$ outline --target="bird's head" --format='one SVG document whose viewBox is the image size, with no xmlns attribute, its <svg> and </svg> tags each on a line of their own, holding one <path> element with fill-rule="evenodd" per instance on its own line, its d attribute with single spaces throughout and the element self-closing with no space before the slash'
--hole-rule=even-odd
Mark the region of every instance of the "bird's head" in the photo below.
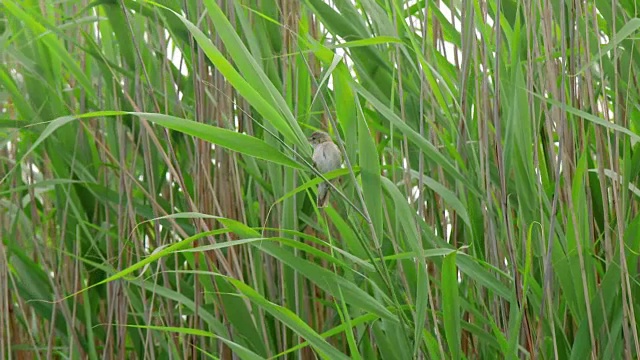
<svg viewBox="0 0 640 360">
<path fill-rule="evenodd" d="M 312 146 L 314 146 L 325 142 L 332 141 L 329 135 L 326 133 L 322 131 L 315 131 L 308 139 Z"/>
</svg>

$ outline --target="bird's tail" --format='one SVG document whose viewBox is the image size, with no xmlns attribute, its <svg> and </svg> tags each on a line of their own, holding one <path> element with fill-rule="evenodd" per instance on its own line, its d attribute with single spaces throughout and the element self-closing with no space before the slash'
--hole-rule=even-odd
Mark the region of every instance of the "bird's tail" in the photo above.
<svg viewBox="0 0 640 360">
<path fill-rule="evenodd" d="M 317 198 L 317 206 L 320 208 L 326 207 L 328 204 L 329 197 L 331 186 L 326 182 L 321 182 L 318 187 Z"/>
</svg>

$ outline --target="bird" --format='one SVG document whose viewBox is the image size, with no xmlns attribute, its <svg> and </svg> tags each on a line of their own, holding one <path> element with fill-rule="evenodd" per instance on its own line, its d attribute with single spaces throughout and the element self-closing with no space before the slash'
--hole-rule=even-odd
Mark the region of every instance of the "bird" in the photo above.
<svg viewBox="0 0 640 360">
<path fill-rule="evenodd" d="M 326 132 L 320 131 L 315 131 L 308 139 L 314 150 L 312 158 L 314 166 L 320 173 L 326 173 L 341 167 L 342 161 L 342 156 L 339 149 Z M 329 193 L 331 187 L 326 181 L 318 185 L 317 200 L 317 206 L 320 208 L 326 207 L 328 203 Z"/>
</svg>

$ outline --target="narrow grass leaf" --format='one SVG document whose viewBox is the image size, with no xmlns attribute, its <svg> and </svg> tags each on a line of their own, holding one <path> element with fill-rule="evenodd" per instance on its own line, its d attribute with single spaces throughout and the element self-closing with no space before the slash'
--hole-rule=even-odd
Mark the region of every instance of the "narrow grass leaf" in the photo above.
<svg viewBox="0 0 640 360">
<path fill-rule="evenodd" d="M 288 309 L 275 304 L 269 301 L 253 289 L 240 281 L 232 278 L 225 278 L 250 300 L 259 306 L 293 330 L 301 337 L 309 341 L 310 344 L 319 351 L 323 358 L 328 359 L 348 359 L 348 357 L 329 344 L 325 340 L 294 313 Z"/>
<path fill-rule="evenodd" d="M 454 252 L 446 256 L 443 262 L 442 275 L 442 281 L 441 285 L 442 289 L 443 311 L 443 320 L 448 346 L 453 359 L 460 359 L 461 355 L 461 338 L 460 311 L 458 297 L 458 287 L 459 287 L 456 262 L 456 253 Z"/>
</svg>

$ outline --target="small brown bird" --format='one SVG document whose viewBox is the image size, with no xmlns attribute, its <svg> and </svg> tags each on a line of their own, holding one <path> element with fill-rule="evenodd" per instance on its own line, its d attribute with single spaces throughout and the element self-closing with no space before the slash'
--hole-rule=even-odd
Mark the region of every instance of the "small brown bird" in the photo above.
<svg viewBox="0 0 640 360">
<path fill-rule="evenodd" d="M 312 158 L 314 163 L 314 167 L 321 173 L 326 173 L 341 167 L 342 161 L 341 153 L 339 149 L 327 133 L 320 131 L 316 131 L 309 138 L 309 140 L 314 149 Z M 317 201 L 317 205 L 319 208 L 326 207 L 328 203 L 330 189 L 331 189 L 330 185 L 325 182 L 318 185 Z"/>
</svg>

